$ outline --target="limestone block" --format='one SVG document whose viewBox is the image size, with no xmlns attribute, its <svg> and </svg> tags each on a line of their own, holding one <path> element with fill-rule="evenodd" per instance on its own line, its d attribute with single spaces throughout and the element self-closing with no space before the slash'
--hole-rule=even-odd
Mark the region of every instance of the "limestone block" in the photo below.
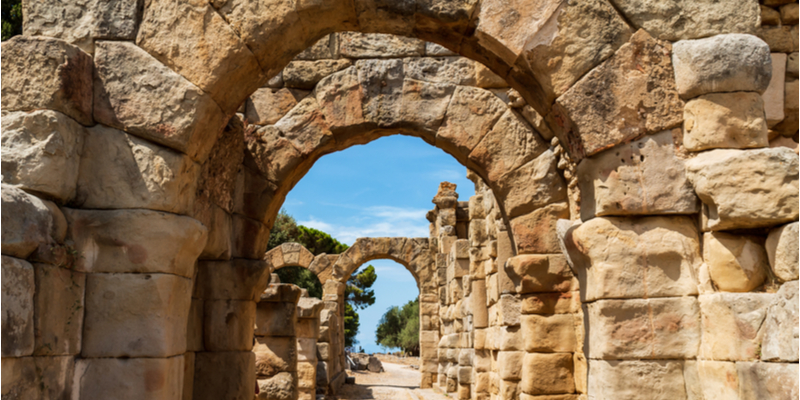
<svg viewBox="0 0 800 400">
<path fill-rule="evenodd" d="M 255 323 L 255 334 L 258 336 L 296 336 L 295 324 L 296 318 L 296 304 L 292 302 L 260 302 L 256 310 Z"/>
<path fill-rule="evenodd" d="M 739 383 L 735 363 L 722 361 L 699 360 L 695 363 L 699 382 L 699 388 L 697 395 L 702 396 L 703 399 L 712 400 L 739 399 Z M 684 368 L 688 369 L 692 367 L 689 361 Z M 687 384 L 687 389 L 696 385 Z"/>
<path fill-rule="evenodd" d="M 208 228 L 206 243 L 198 259 L 203 260 L 222 260 L 231 258 L 232 250 L 232 216 L 226 212 L 223 208 L 209 202 L 195 201 L 194 213 L 190 216 Z"/>
<path fill-rule="evenodd" d="M 758 37 L 768 44 L 771 51 L 781 53 L 787 53 L 797 51 L 797 46 L 793 37 L 792 28 L 791 26 L 761 26 L 757 33 Z"/>
<path fill-rule="evenodd" d="M 203 321 L 205 312 L 203 299 L 192 298 L 191 302 L 187 327 L 187 351 L 196 352 L 200 352 L 204 350 L 204 323 Z"/>
<path fill-rule="evenodd" d="M 254 395 L 254 389 L 256 385 L 255 360 L 255 354 L 249 352 L 202 352 L 195 355 L 195 375 L 193 391 L 197 400 L 210 400 L 222 398 L 237 400 L 252 400 Z"/>
<path fill-rule="evenodd" d="M 661 361 L 619 361 L 589 360 L 588 392 L 599 398 L 608 399 L 634 399 L 640 397 L 645 393 L 648 399 L 657 400 L 666 400 L 687 399 L 683 367 L 683 362 L 671 360 Z"/>
<path fill-rule="evenodd" d="M 197 263 L 197 274 L 195 288 L 195 296 L 207 299 L 225 299 L 257 301 L 269 282 L 270 273 L 268 264 L 263 261 L 255 260 L 234 259 L 229 261 L 202 261 Z"/>
<path fill-rule="evenodd" d="M 560 202 L 547 205 L 528 214 L 519 216 L 510 221 L 511 229 L 513 233 L 517 250 L 517 254 L 558 254 L 560 250 L 555 232 L 555 226 L 558 219 L 564 219 L 569 218 L 569 208 L 567 203 Z M 498 248 L 498 265 L 503 265 L 500 263 L 501 257 L 500 251 Z"/>
<path fill-rule="evenodd" d="M 256 311 L 256 304 L 252 301 L 224 300 L 207 300 L 203 302 L 204 308 L 203 327 L 204 347 L 206 351 L 250 351 L 253 346 L 253 328 Z"/>
<path fill-rule="evenodd" d="M 475 73 L 475 64 L 472 60 L 462 57 L 438 57 L 434 58 L 430 57 L 418 58 L 403 58 L 403 72 L 407 79 L 416 81 L 448 85 L 476 86 Z"/>
<path fill-rule="evenodd" d="M 460 160 L 466 160 L 468 156 L 481 140 L 493 127 L 502 115 L 506 108 L 503 102 L 488 91 L 478 88 L 459 86 L 454 93 L 441 127 L 436 135 L 436 145 Z"/>
<path fill-rule="evenodd" d="M 521 302 L 519 297 L 509 294 L 502 294 L 497 304 L 497 321 L 498 325 L 507 326 L 519 326 L 520 322 L 520 318 Z"/>
<path fill-rule="evenodd" d="M 764 333 L 763 325 L 769 305 L 775 299 L 775 295 L 763 293 L 717 293 L 708 295 L 700 295 L 698 298 L 701 308 L 703 336 L 698 356 L 706 359 L 738 361 L 758 359 L 758 353 Z"/>
<path fill-rule="evenodd" d="M 556 315 L 523 315 L 521 318 L 521 331 L 523 338 L 525 352 L 541 352 L 545 353 L 554 352 L 574 352 L 576 347 L 576 341 L 573 315 L 569 314 L 560 314 Z"/>
<path fill-rule="evenodd" d="M 259 400 L 293 400 L 298 398 L 296 377 L 287 372 L 282 372 L 268 378 L 262 379 L 257 379 L 257 385 L 259 392 L 255 398 Z"/>
<path fill-rule="evenodd" d="M 686 162 L 687 174 L 703 204 L 703 230 L 723 230 L 772 226 L 798 219 L 798 156 L 791 149 L 783 148 L 748 150 L 714 150 L 702 153 Z M 733 175 L 737 179 L 730 179 Z"/>
<path fill-rule="evenodd" d="M 189 278 L 194 276 L 196 260 L 205 245 L 208 230 L 201 223 L 192 218 L 161 212 L 146 210 L 84 210 L 63 208 L 64 214 L 69 224 L 68 238 L 74 243 L 74 248 L 81 256 L 76 260 L 75 269 L 83 272 L 140 273 L 157 272 L 170 273 Z"/>
<path fill-rule="evenodd" d="M 610 300 L 601 300 L 588 304 L 588 323 L 590 327 L 588 341 L 588 357 L 592 359 L 690 359 L 696 357 L 701 338 L 700 314 L 697 300 L 693 297 L 675 298 Z"/>
<path fill-rule="evenodd" d="M 772 63 L 772 76 L 767 90 L 763 93 L 764 105 L 764 112 L 766 117 L 766 121 L 769 127 L 773 127 L 782 121 L 786 116 L 784 112 L 784 106 L 785 100 L 784 95 L 785 71 L 787 60 L 787 55 L 782 53 L 771 53 Z"/>
<path fill-rule="evenodd" d="M 271 376 L 281 372 L 295 372 L 297 361 L 296 337 L 262 337 L 256 336 L 253 352 L 255 355 L 256 374 L 259 376 Z M 322 347 L 322 343 L 317 343 L 317 351 Z"/>
<path fill-rule="evenodd" d="M 144 208 L 183 214 L 187 214 L 192 208 L 197 179 L 201 168 L 188 157 L 117 130 L 98 125 L 88 129 L 78 177 L 75 205 L 87 208 Z"/>
<path fill-rule="evenodd" d="M 457 368 L 457 381 L 461 384 L 470 384 L 472 380 L 472 367 L 466 366 L 461 366 Z"/>
<path fill-rule="evenodd" d="M 761 285 L 766 278 L 768 267 L 768 261 L 762 238 L 751 236 L 744 236 L 734 235 L 722 232 L 709 232 L 704 234 L 703 257 L 708 269 L 711 278 L 716 286 L 720 291 L 733 292 L 749 292 Z"/>
<path fill-rule="evenodd" d="M 792 77 L 796 79 L 798 78 L 798 73 L 800 72 L 798 66 L 799 68 L 798 60 L 799 62 L 799 56 L 798 52 L 794 52 L 788 55 L 786 68 L 787 78 Z"/>
<path fill-rule="evenodd" d="M 295 308 L 302 294 L 302 289 L 295 285 L 291 284 L 271 284 L 264 290 L 259 299 L 260 302 L 285 302 L 292 303 Z M 287 308 L 286 312 L 292 313 L 290 318 L 294 319 L 295 311 L 296 310 Z M 332 302 L 327 301 L 323 307 L 327 309 Z M 323 288 L 325 295 L 331 295 L 330 291 Z M 338 304 L 333 310 L 338 309 Z M 264 305 L 268 307 L 275 305 Z M 339 286 L 340 284 L 335 285 Z"/>
<path fill-rule="evenodd" d="M 642 28 L 660 39 L 674 41 L 685 39 L 696 39 L 724 33 L 755 33 L 760 24 L 759 19 L 761 12 L 757 3 L 739 0 L 728 0 L 714 3 L 674 0 L 666 1 L 640 0 L 612 0 L 613 4 L 621 11 L 636 28 Z"/>
<path fill-rule="evenodd" d="M 289 63 L 284 69 L 282 73 L 283 79 L 286 87 L 304 89 L 308 90 L 313 89 L 318 82 L 327 76 L 351 66 L 352 62 L 347 59 L 339 59 L 337 60 L 294 61 Z M 287 97 L 285 105 L 290 102 Z M 279 110 L 272 110 L 273 114 Z M 273 102 L 273 106 L 278 105 Z M 269 124 L 269 122 L 265 122 L 264 124 Z"/>
<path fill-rule="evenodd" d="M 732 93 L 714 93 L 701 96 L 687 102 L 684 111 L 684 124 L 683 143 L 688 151 L 698 151 L 717 148 L 754 148 L 767 147 L 767 120 L 764 115 L 765 102 L 760 95 L 754 92 L 736 92 Z"/>
<path fill-rule="evenodd" d="M 26 112 L 4 112 L 2 118 L 2 165 L 3 183 L 65 201 L 69 200 L 74 196 L 78 169 L 85 133 L 85 128 L 60 112 L 48 110 L 37 110 Z"/>
<path fill-rule="evenodd" d="M 262 257 L 266 250 L 269 238 L 269 230 L 267 226 L 259 221 L 235 213 L 232 217 L 232 255 L 234 258 L 255 259 Z"/>
<path fill-rule="evenodd" d="M 319 318 L 300 318 L 297 322 L 295 330 L 298 338 L 311 338 L 315 340 L 318 338 L 320 326 L 319 325 Z"/>
<path fill-rule="evenodd" d="M 589 156 L 643 135 L 658 132 L 678 126 L 682 119 L 683 101 L 679 98 L 669 54 L 671 49 L 670 43 L 653 39 L 647 32 L 640 30 L 609 59 L 582 78 L 558 99 L 551 118 L 555 121 L 554 129 L 563 133 L 559 136 L 577 142 L 581 149 L 580 153 Z M 641 68 L 631 68 L 634 64 Z"/>
<path fill-rule="evenodd" d="M 413 38 L 386 34 L 372 33 L 344 32 L 337 35 L 340 55 L 349 58 L 388 58 L 411 57 L 422 57 L 425 53 L 425 43 L 421 40 Z"/>
<path fill-rule="evenodd" d="M 798 25 L 798 3 L 789 3 L 781 6 L 780 10 L 781 20 L 783 24 L 788 25 Z"/>
<path fill-rule="evenodd" d="M 303 297 L 298 300 L 297 306 L 297 313 L 298 323 L 300 319 L 311 319 L 318 320 L 319 314 L 323 306 L 323 302 L 321 300 L 311 297 Z"/>
<path fill-rule="evenodd" d="M 315 388 L 316 382 L 316 359 L 312 362 L 298 362 L 298 369 L 297 373 L 298 383 L 298 388 L 305 389 L 311 389 Z"/>
<path fill-rule="evenodd" d="M 2 397 L 12 399 L 62 399 L 71 398 L 73 381 L 74 366 L 75 362 L 73 357 L 69 356 L 60 357 L 2 357 Z"/>
<path fill-rule="evenodd" d="M 216 11 L 211 4 L 154 3 L 145 8 L 135 43 L 171 69 L 180 74 L 211 96 L 225 113 L 233 112 L 242 102 L 244 94 L 251 93 L 261 86 L 262 69 L 269 69 L 270 63 L 257 60 L 263 46 L 251 42 L 251 32 L 234 17 L 228 16 L 226 11 Z M 262 27 L 262 36 L 269 33 L 268 27 Z M 241 6 L 238 11 L 243 14 L 250 11 Z M 228 2 L 227 7 L 233 6 L 235 2 Z M 280 17 L 275 13 L 269 13 L 273 17 Z"/>
<path fill-rule="evenodd" d="M 2 110 L 7 111 L 25 111 L 37 109 L 48 109 L 60 112 L 85 125 L 92 125 L 92 58 L 77 47 L 61 40 L 43 37 L 29 36 L 16 36 L 2 43 L 2 51 L 5 56 L 2 61 L 2 68 L 5 77 L 2 86 Z"/>
<path fill-rule="evenodd" d="M 531 161 L 514 169 L 499 177 L 494 182 L 496 188 L 494 192 L 498 199 L 502 199 L 508 218 L 513 218 L 519 215 L 526 214 L 546 205 L 565 200 L 567 196 L 567 187 L 557 168 L 558 160 L 554 153 L 550 150 L 546 150 Z M 499 168 L 503 167 L 503 160 L 499 164 L 492 168 Z M 500 121 L 494 128 L 504 128 Z M 502 140 L 508 142 L 508 136 Z M 475 149 L 480 151 L 480 147 Z"/>
<path fill-rule="evenodd" d="M 33 264 L 35 275 L 36 290 L 33 299 L 35 312 L 34 319 L 34 334 L 35 340 L 34 355 L 41 356 L 75 355 L 80 353 L 84 311 L 85 274 L 68 269 L 45 264 Z"/>
<path fill-rule="evenodd" d="M 86 281 L 85 310 L 81 356 L 86 357 L 166 357 L 184 353 L 186 349 L 186 329 L 191 303 L 190 295 L 192 286 L 192 280 L 169 274 L 89 274 Z"/>
<path fill-rule="evenodd" d="M 297 340 L 298 367 L 298 371 L 300 370 L 300 366 L 305 364 L 310 366 L 310 363 L 316 363 L 317 359 L 316 354 L 316 339 L 310 338 L 302 338 L 298 337 Z M 316 371 L 316 367 L 313 367 L 313 371 Z"/>
<path fill-rule="evenodd" d="M 696 40 L 682 40 L 674 43 L 672 58 L 677 88 L 682 98 L 687 99 L 710 93 L 746 91 L 764 93 L 770 82 L 772 70 L 769 46 L 757 37 L 744 34 L 724 34 Z"/>
<path fill-rule="evenodd" d="M 247 99 L 245 107 L 245 115 L 249 123 L 260 125 L 270 125 L 275 123 L 297 104 L 297 101 L 290 91 L 285 88 L 279 89 L 259 88 Z"/>
<path fill-rule="evenodd" d="M 563 256 L 559 255 L 520 255 L 508 259 L 505 269 L 514 285 L 517 293 L 522 294 L 540 292 L 564 292 L 570 289 L 573 275 Z"/>
<path fill-rule="evenodd" d="M 575 388 L 573 377 L 573 359 L 572 354 L 566 353 L 545 354 L 539 353 L 529 353 L 524 356 L 522 367 L 522 374 L 521 391 L 527 394 L 538 395 L 568 393 L 574 393 Z"/>
<path fill-rule="evenodd" d="M 54 222 L 51 212 L 42 200 L 10 185 L 2 184 L 2 222 L 0 226 L 2 226 L 2 254 L 24 259 L 31 255 L 38 248 L 53 244 L 50 234 Z"/>
<path fill-rule="evenodd" d="M 85 400 L 105 398 L 119 398 L 126 399 L 143 398 L 161 400 L 180 399 L 183 387 L 184 369 L 184 356 L 180 356 L 165 358 L 100 358 L 80 359 L 76 360 L 74 382 L 80 386 L 74 390 L 79 391 L 81 400 Z"/>
<path fill-rule="evenodd" d="M 196 160 L 202 160 L 206 158 L 225 121 L 226 116 L 210 96 L 177 73 L 162 64 L 132 42 L 102 41 L 96 44 L 94 92 L 94 117 L 100 123 L 158 143 L 185 154 Z"/>
<path fill-rule="evenodd" d="M 552 314 L 564 314 L 576 312 L 579 308 L 580 302 L 579 293 L 575 292 L 557 292 L 553 293 L 537 293 L 522 297 L 521 310 L 521 314 L 539 314 L 543 315 Z"/>
<path fill-rule="evenodd" d="M 766 241 L 766 249 L 772 271 L 778 279 L 783 281 L 798 280 L 798 246 L 798 223 L 794 222 L 771 230 Z"/>
<path fill-rule="evenodd" d="M 496 326 L 492 331 L 491 337 L 487 338 L 486 340 L 492 341 L 491 347 L 495 348 L 502 351 L 520 351 L 524 350 L 524 343 L 523 336 L 520 325 L 518 324 L 514 326 Z"/>
<path fill-rule="evenodd" d="M 605 217 L 598 217 L 581 224 L 572 233 L 573 240 L 579 251 L 585 259 L 584 264 L 578 263 L 578 275 L 585 274 L 585 301 L 606 298 L 644 298 L 691 295 L 698 294 L 695 272 L 702 262 L 699 249 L 699 241 L 694 223 L 689 217 L 648 217 L 636 219 Z"/>
<path fill-rule="evenodd" d="M 798 325 L 799 321 L 798 316 L 798 281 L 795 280 L 782 285 L 776 295 L 776 299 L 769 307 L 764 325 L 764 338 L 761 348 L 761 359 L 767 361 L 798 362 Z"/>
<path fill-rule="evenodd" d="M 501 351 L 497 353 L 497 361 L 498 373 L 501 379 L 506 380 L 512 380 L 517 381 L 523 378 L 523 374 L 522 369 L 518 368 L 523 364 L 523 358 L 527 355 L 521 351 Z"/>
<path fill-rule="evenodd" d="M 19 357 L 28 356 L 33 353 L 35 344 L 34 339 L 34 294 L 35 286 L 34 269 L 32 265 L 26 261 L 3 255 L 2 260 L 2 357 Z"/>
<path fill-rule="evenodd" d="M 482 64 L 478 63 L 475 64 L 476 84 L 477 87 L 486 88 L 508 88 L 509 84 L 501 77 L 496 74 L 488 68 Z"/>
<path fill-rule="evenodd" d="M 736 362 L 736 368 L 738 373 L 739 389 L 738 398 L 742 400 L 765 400 L 792 399 L 797 398 L 800 393 L 797 376 L 800 371 L 797 364 L 745 362 Z"/>
<path fill-rule="evenodd" d="M 800 98 L 798 94 L 798 81 L 796 77 L 792 80 L 785 82 L 784 89 L 784 113 L 785 117 L 782 122 L 774 126 L 774 129 L 784 136 L 793 137 L 797 135 L 798 129 L 799 108 L 798 103 L 798 98 Z"/>
<path fill-rule="evenodd" d="M 266 179 L 256 170 L 245 166 L 240 168 L 237 176 L 233 202 L 233 212 L 258 220 L 264 220 L 269 211 L 271 203 L 277 189 L 277 186 Z"/>
<path fill-rule="evenodd" d="M 402 90 L 401 120 L 422 132 L 424 132 L 428 135 L 434 136 L 444 118 L 445 112 L 450 101 L 452 95 L 455 90 L 455 86 L 447 83 L 432 83 L 410 79 L 404 79 Z"/>
<path fill-rule="evenodd" d="M 540 81 L 546 94 L 554 99 L 567 91 L 580 77 L 610 56 L 627 41 L 631 34 L 630 28 L 608 2 L 592 0 L 578 3 L 560 3 L 547 20 L 532 36 L 528 37 L 520 55 L 527 63 L 534 74 Z M 547 61 L 556 56 L 560 57 L 560 63 L 551 63 Z M 595 24 L 597 20 L 605 21 L 603 25 Z M 553 5 L 545 5 L 546 9 Z"/>
</svg>

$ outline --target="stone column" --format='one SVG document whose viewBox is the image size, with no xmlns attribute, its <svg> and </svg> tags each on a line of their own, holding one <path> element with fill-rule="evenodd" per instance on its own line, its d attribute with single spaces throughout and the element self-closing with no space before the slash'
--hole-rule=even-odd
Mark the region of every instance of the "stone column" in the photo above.
<svg viewBox="0 0 800 400">
<path fill-rule="evenodd" d="M 253 350 L 255 354 L 255 374 L 259 392 L 257 398 L 263 400 L 298 400 L 298 379 L 297 375 L 298 359 L 298 344 L 296 334 L 298 302 L 302 291 L 299 287 L 291 284 L 271 284 L 261 296 L 256 309 L 255 332 L 255 344 Z"/>
<path fill-rule="evenodd" d="M 346 376 L 344 369 L 343 357 L 344 353 L 343 346 L 343 311 L 339 311 L 343 302 L 345 284 L 334 280 L 327 280 L 323 286 L 323 308 L 320 314 L 320 333 L 317 345 L 317 389 L 328 395 L 335 395 L 344 383 Z"/>
<path fill-rule="evenodd" d="M 298 400 L 312 400 L 316 398 L 317 368 L 317 342 L 319 335 L 320 321 L 319 317 L 322 310 L 323 304 L 321 300 L 307 296 L 307 292 L 300 299 L 297 306 L 297 323 L 296 327 L 297 345 L 297 376 Z"/>
</svg>

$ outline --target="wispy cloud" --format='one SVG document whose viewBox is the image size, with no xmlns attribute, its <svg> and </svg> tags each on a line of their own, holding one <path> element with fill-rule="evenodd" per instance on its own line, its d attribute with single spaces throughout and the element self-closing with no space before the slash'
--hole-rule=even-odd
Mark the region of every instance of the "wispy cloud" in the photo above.
<svg viewBox="0 0 800 400">
<path fill-rule="evenodd" d="M 360 237 L 427 237 L 429 233 L 428 228 L 428 221 L 424 218 L 427 210 L 415 208 L 406 208 L 390 206 L 371 206 L 363 209 L 350 219 L 349 224 L 336 224 L 323 221 L 311 216 L 307 220 L 299 221 L 299 224 L 325 231 L 344 243 L 351 245 Z"/>
</svg>

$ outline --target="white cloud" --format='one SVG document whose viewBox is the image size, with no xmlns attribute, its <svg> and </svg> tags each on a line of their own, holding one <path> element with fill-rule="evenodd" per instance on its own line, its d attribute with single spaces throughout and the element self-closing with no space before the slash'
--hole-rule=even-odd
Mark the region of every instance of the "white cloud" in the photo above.
<svg viewBox="0 0 800 400">
<path fill-rule="evenodd" d="M 352 245 L 357 238 L 366 237 L 425 237 L 429 236 L 428 221 L 424 218 L 427 210 L 414 208 L 407 208 L 388 206 L 375 206 L 365 208 L 359 212 L 351 219 L 349 224 L 343 225 L 334 224 L 319 220 L 312 216 L 307 220 L 297 222 L 302 225 L 325 231 L 341 242 Z"/>
</svg>

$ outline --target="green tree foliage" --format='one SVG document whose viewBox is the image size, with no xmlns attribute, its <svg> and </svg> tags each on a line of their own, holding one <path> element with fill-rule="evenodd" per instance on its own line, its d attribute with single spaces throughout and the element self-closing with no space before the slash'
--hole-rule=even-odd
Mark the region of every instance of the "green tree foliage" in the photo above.
<svg viewBox="0 0 800 400">
<path fill-rule="evenodd" d="M 360 325 L 359 318 L 359 314 L 356 312 L 354 307 L 349 303 L 345 303 L 344 323 L 345 333 L 345 347 L 353 347 L 358 342 L 355 338 L 358 332 Z"/>
<path fill-rule="evenodd" d="M 300 225 L 296 227 L 300 230 L 296 241 L 302 244 L 315 255 L 324 253 L 329 254 L 340 254 L 350 247 L 341 243 L 326 233 L 313 228 L 310 228 Z"/>
<path fill-rule="evenodd" d="M 415 299 L 414 301 L 410 301 L 401 307 L 395 306 L 388 309 L 381 319 L 376 332 L 376 343 L 382 346 L 393 348 L 401 348 L 403 351 L 412 355 L 419 355 L 419 331 L 420 327 L 419 322 L 419 300 Z"/>
<path fill-rule="evenodd" d="M 0 11 L 2 23 L 2 41 L 5 41 L 12 37 L 22 33 L 22 25 L 23 17 L 21 0 L 2 0 L 0 3 Z"/>
<path fill-rule="evenodd" d="M 375 269 L 371 264 L 363 269 L 360 268 L 355 271 L 348 280 L 345 290 L 345 343 L 346 347 L 352 347 L 359 342 L 355 339 L 359 329 L 359 317 L 356 310 L 363 309 L 375 303 L 375 296 L 374 292 L 371 288 L 377 278 Z"/>
<path fill-rule="evenodd" d="M 323 288 L 321 283 L 314 273 L 304 268 L 296 266 L 284 267 L 274 272 L 279 276 L 281 283 L 291 283 L 308 290 L 309 296 L 322 299 L 323 292 Z"/>
</svg>

